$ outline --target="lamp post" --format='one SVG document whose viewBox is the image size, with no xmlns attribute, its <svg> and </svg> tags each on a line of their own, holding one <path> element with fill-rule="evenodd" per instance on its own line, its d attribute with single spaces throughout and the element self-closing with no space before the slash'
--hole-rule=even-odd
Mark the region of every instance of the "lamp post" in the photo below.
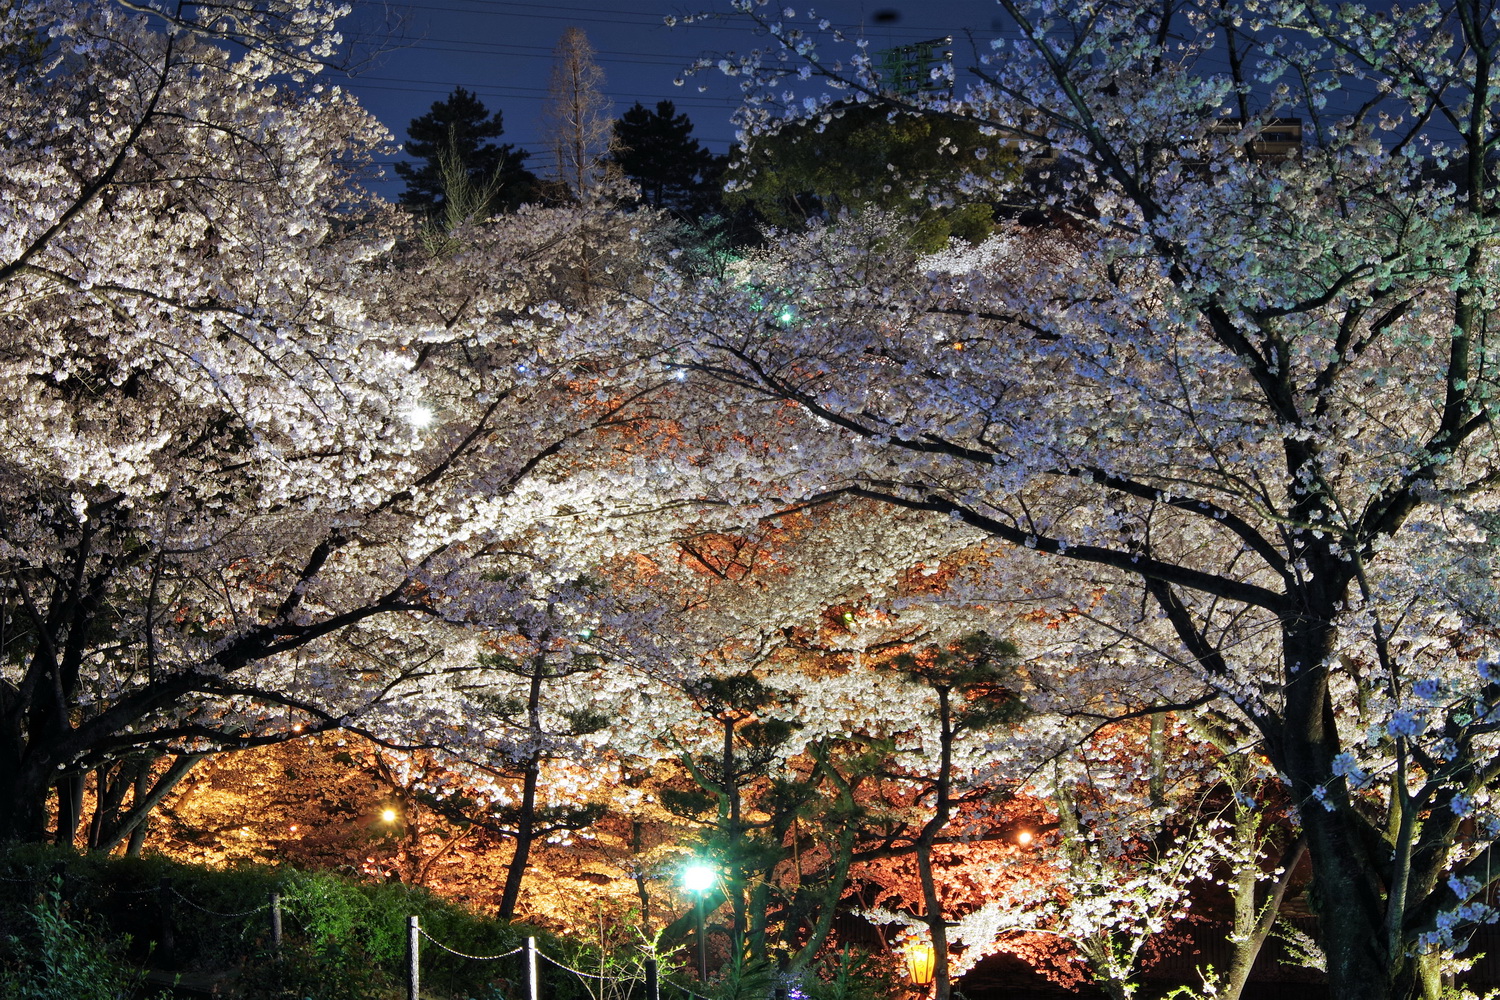
<svg viewBox="0 0 1500 1000">
<path fill-rule="evenodd" d="M 717 875 L 716 870 L 701 862 L 693 862 L 683 870 L 681 879 L 683 887 L 695 896 L 696 927 L 698 946 L 698 963 L 700 982 L 705 982 L 707 978 L 707 970 L 705 901 L 708 890 L 714 885 Z"/>
</svg>

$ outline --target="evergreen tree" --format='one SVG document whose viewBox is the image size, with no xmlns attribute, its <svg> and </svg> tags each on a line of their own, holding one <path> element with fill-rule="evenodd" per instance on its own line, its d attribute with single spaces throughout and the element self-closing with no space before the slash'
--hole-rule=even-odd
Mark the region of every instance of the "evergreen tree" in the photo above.
<svg viewBox="0 0 1500 1000">
<path fill-rule="evenodd" d="M 400 202 L 436 217 L 442 216 L 451 183 L 444 170 L 445 158 L 459 165 L 467 181 L 466 189 L 492 192 L 481 214 L 488 215 L 510 210 L 535 197 L 537 178 L 523 166 L 529 153 L 510 145 L 490 142 L 504 133 L 501 112 L 490 114 L 475 94 L 457 86 L 446 100 L 435 102 L 427 114 L 410 121 L 405 152 L 423 163 L 397 163 L 394 169 L 407 185 Z"/>
<path fill-rule="evenodd" d="M 712 153 L 692 136 L 693 124 L 685 113 L 677 113 L 672 101 L 662 100 L 651 111 L 638 102 L 614 123 L 614 160 L 625 175 L 640 187 L 642 201 L 654 208 L 666 210 L 687 221 L 694 221 L 718 209 L 721 177 L 726 158 Z"/>
<path fill-rule="evenodd" d="M 989 200 L 967 193 L 965 175 L 1014 172 L 1014 158 L 1003 137 L 970 121 L 896 113 L 887 105 L 846 103 L 833 108 L 826 122 L 790 124 L 773 134 L 758 137 L 750 148 L 738 151 L 726 171 L 731 184 L 728 205 L 751 208 L 773 226 L 795 230 L 814 218 L 832 219 L 844 211 L 859 213 L 867 204 L 908 215 L 914 223 L 910 242 L 919 250 L 931 252 L 945 247 L 952 236 L 977 244 L 991 234 L 996 216 Z"/>
</svg>

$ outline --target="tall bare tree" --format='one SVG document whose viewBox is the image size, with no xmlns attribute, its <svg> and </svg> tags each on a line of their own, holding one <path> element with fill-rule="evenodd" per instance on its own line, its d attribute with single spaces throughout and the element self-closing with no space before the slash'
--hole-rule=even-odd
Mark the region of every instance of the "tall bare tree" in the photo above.
<svg viewBox="0 0 1500 1000">
<path fill-rule="evenodd" d="M 567 27 L 555 50 L 548 96 L 543 109 L 543 138 L 553 155 L 553 178 L 562 194 L 575 201 L 584 202 L 597 196 L 606 173 L 605 161 L 613 142 L 613 102 L 603 93 L 604 73 L 594 60 L 595 51 L 581 28 Z"/>
</svg>

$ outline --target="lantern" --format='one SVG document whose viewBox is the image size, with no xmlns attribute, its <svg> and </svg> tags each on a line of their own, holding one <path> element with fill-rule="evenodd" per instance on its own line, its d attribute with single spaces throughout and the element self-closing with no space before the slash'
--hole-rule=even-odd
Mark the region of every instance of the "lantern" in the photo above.
<svg viewBox="0 0 1500 1000">
<path fill-rule="evenodd" d="M 905 958 L 908 972 L 912 983 L 918 986 L 928 986 L 934 981 L 935 953 L 931 944 L 926 941 L 911 940 L 905 947 Z"/>
</svg>

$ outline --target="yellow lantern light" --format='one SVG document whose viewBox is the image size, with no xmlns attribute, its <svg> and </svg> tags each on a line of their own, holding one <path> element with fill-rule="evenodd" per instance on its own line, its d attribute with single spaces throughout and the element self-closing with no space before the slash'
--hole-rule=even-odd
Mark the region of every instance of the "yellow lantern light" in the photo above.
<svg viewBox="0 0 1500 1000">
<path fill-rule="evenodd" d="M 915 939 L 908 942 L 904 950 L 908 974 L 913 984 L 919 986 L 927 986 L 933 982 L 935 966 L 935 952 L 930 942 Z"/>
</svg>

